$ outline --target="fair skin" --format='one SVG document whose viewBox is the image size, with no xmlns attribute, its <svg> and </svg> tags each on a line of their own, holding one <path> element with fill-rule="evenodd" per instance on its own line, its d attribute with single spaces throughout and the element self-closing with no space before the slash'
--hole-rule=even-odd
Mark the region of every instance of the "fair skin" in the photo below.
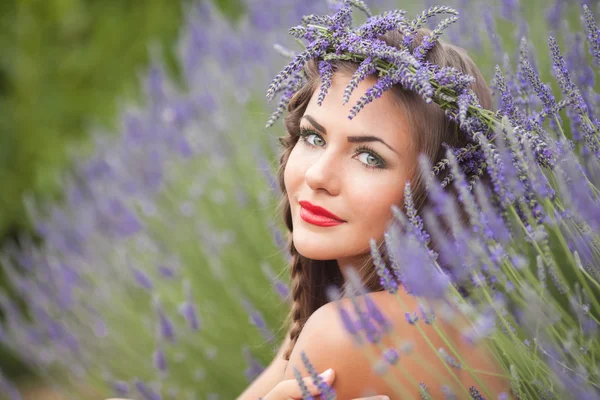
<svg viewBox="0 0 600 400">
<path fill-rule="evenodd" d="M 318 260 L 336 259 L 343 273 L 348 266 L 357 265 L 369 255 L 369 238 L 381 241 L 388 223 L 392 217 L 390 206 L 402 204 L 404 182 L 410 178 L 416 165 L 416 155 L 409 130 L 402 111 L 388 91 L 363 108 L 351 121 L 347 118 L 352 108 L 363 94 L 376 82 L 375 78 L 369 78 L 361 82 L 352 94 L 348 103 L 341 105 L 345 87 L 352 76 L 337 71 L 321 107 L 317 104 L 318 90 L 314 93 L 300 122 L 301 129 L 305 129 L 306 136 L 301 137 L 291 153 L 286 166 L 284 177 L 290 203 L 293 222 L 293 241 L 298 252 L 308 258 Z M 303 200 L 327 209 L 345 221 L 343 224 L 331 227 L 320 227 L 307 222 L 300 217 L 301 206 L 298 202 Z"/>
</svg>

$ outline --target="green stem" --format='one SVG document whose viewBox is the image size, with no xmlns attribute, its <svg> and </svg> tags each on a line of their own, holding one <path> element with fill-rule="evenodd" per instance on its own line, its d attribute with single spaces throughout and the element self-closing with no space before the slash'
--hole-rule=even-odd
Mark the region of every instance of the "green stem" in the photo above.
<svg viewBox="0 0 600 400">
<path fill-rule="evenodd" d="M 430 349 L 436 354 L 438 358 L 442 363 L 447 371 L 448 371 L 459 387 L 463 389 L 468 396 L 469 394 L 468 389 L 463 386 L 461 381 L 456 375 L 452 369 L 446 362 L 422 329 L 419 324 L 413 325 L 416 327 L 420 334 L 426 342 Z M 402 300 L 398 293 L 394 293 L 396 298 L 405 312 L 410 312 L 406 306 Z"/>
</svg>

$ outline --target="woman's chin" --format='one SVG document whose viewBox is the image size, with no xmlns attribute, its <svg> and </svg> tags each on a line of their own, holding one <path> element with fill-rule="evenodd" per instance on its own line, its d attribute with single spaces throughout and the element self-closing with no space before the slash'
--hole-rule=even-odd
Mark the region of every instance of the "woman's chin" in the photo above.
<svg viewBox="0 0 600 400">
<path fill-rule="evenodd" d="M 332 252 L 331 253 L 331 249 L 323 249 L 322 246 L 299 246 L 295 244 L 297 250 L 299 254 L 308 259 L 317 260 L 321 261 L 326 260 L 336 259 L 336 253 Z"/>
<path fill-rule="evenodd" d="M 336 248 L 335 242 L 332 243 L 319 237 L 313 233 L 306 236 L 294 232 L 293 239 L 295 248 L 303 257 L 315 260 L 328 260 L 337 259 L 340 253 Z"/>
</svg>

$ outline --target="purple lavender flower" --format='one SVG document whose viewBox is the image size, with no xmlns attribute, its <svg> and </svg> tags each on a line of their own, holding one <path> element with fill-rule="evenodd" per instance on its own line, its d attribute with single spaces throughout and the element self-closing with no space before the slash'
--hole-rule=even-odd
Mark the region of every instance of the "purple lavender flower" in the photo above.
<svg viewBox="0 0 600 400">
<path fill-rule="evenodd" d="M 308 357 L 303 350 L 301 353 L 301 358 L 305 367 L 309 373 L 312 379 L 315 386 L 319 388 L 321 395 L 325 397 L 326 400 L 332 400 L 336 398 L 336 393 L 334 389 L 328 385 L 315 369 L 308 358 Z"/>
<path fill-rule="evenodd" d="M 339 312 L 342 319 L 343 324 L 346 330 L 347 331 L 355 338 L 361 339 L 360 338 L 359 332 L 360 332 L 359 324 L 356 324 L 352 319 L 348 311 L 343 308 L 340 308 Z"/>
<path fill-rule="evenodd" d="M 383 95 L 383 92 L 392 87 L 394 83 L 391 76 L 389 75 L 379 79 L 373 86 L 369 88 L 363 96 L 359 99 L 357 103 L 352 109 L 347 119 L 351 119 L 358 114 L 359 111 L 364 108 L 364 106 L 379 98 Z"/>
<path fill-rule="evenodd" d="M 600 32 L 597 26 L 592 12 L 586 4 L 583 4 L 584 15 L 582 16 L 582 20 L 585 20 L 585 24 L 587 31 L 588 35 L 587 35 L 589 46 L 589 50 L 590 54 L 594 57 L 595 64 L 600 64 Z"/>
<path fill-rule="evenodd" d="M 449 18 L 444 19 L 431 33 L 425 37 L 420 45 L 414 50 L 413 54 L 418 61 L 423 61 L 427 54 L 433 47 L 435 43 L 440 37 L 445 29 L 455 22 L 459 19 L 454 16 Z"/>
<path fill-rule="evenodd" d="M 239 296 L 241 297 L 240 301 L 245 310 L 248 315 L 248 319 L 251 324 L 257 328 L 265 340 L 271 342 L 275 339 L 275 335 L 268 326 L 261 312 L 244 296 L 240 294 Z"/>
<path fill-rule="evenodd" d="M 376 321 L 380 327 L 383 332 L 388 332 L 391 330 L 392 326 L 391 322 L 386 318 L 369 295 L 365 295 L 364 299 L 369 317 Z"/>
<path fill-rule="evenodd" d="M 253 382 L 265 369 L 265 366 L 260 363 L 251 353 L 248 347 L 244 346 L 242 350 L 247 367 L 245 371 L 246 380 L 249 383 Z"/>
<path fill-rule="evenodd" d="M 163 373 L 167 371 L 167 363 L 165 355 L 163 350 L 159 347 L 154 351 L 153 358 L 153 364 L 156 369 Z"/>
<path fill-rule="evenodd" d="M 554 114 L 557 108 L 557 104 L 555 99 L 550 88 L 546 84 L 542 83 L 539 76 L 535 71 L 533 67 L 528 59 L 523 59 L 523 66 L 525 75 L 529 81 L 533 89 L 542 102 L 544 106 L 543 112 L 548 115 Z"/>
<path fill-rule="evenodd" d="M 361 309 L 355 296 L 350 297 L 350 298 L 353 305 L 354 311 L 358 317 L 354 322 L 358 328 L 358 330 L 364 333 L 367 341 L 370 343 L 377 343 L 381 340 L 384 330 L 378 328 L 371 321 L 372 317 L 366 312 Z"/>
<path fill-rule="evenodd" d="M 441 388 L 441 390 L 444 396 L 444 400 L 456 400 L 458 399 L 456 395 L 453 391 L 450 386 L 443 384 Z"/>
<path fill-rule="evenodd" d="M 426 386 L 422 381 L 419 388 L 421 400 L 432 400 L 432 398 Z"/>
<path fill-rule="evenodd" d="M 411 22 L 411 27 L 415 30 L 419 29 L 426 24 L 429 19 L 437 15 L 443 14 L 447 14 L 458 15 L 458 11 L 450 7 L 446 6 L 435 6 L 423 11 Z"/>
<path fill-rule="evenodd" d="M 129 386 L 126 382 L 117 380 L 113 382 L 112 387 L 115 395 L 120 396 L 128 396 L 129 394 Z"/>
<path fill-rule="evenodd" d="M 493 81 L 495 86 L 501 93 L 501 98 L 500 107 L 498 113 L 501 116 L 506 115 L 509 119 L 513 126 L 520 126 L 525 125 L 525 116 L 523 115 L 518 107 L 518 103 L 516 99 L 514 99 L 503 74 L 499 66 L 496 66 L 495 73 Z"/>
<path fill-rule="evenodd" d="M 406 212 L 410 223 L 414 228 L 414 234 L 424 246 L 428 247 L 430 240 L 430 236 L 424 228 L 422 219 L 417 213 L 414 203 L 413 199 L 411 186 L 410 181 L 406 181 L 405 185 L 404 194 L 404 200 Z M 395 206 L 391 206 L 395 216 L 398 217 L 399 215 L 399 210 L 394 209 Z"/>
<path fill-rule="evenodd" d="M 482 15 L 485 28 L 492 43 L 496 60 L 500 60 L 504 52 L 502 44 L 498 34 L 497 35 L 498 29 L 496 25 L 494 17 L 496 13 L 492 11 L 482 12 Z M 493 10 L 496 7 L 491 6 Z"/>
<path fill-rule="evenodd" d="M 407 261 L 400 266 L 403 279 L 402 283 L 407 293 L 416 296 L 422 296 L 428 298 L 443 298 L 450 283 L 449 277 L 434 264 L 427 249 L 423 248 L 414 237 L 408 236 L 401 242 L 396 244 L 395 252 L 397 258 Z"/>
<path fill-rule="evenodd" d="M 306 50 L 296 56 L 290 64 L 284 68 L 284 70 L 274 78 L 267 91 L 267 99 L 271 100 L 278 90 L 283 81 L 290 76 L 299 72 L 306 62 L 321 55 L 328 44 L 326 40 L 320 39 L 312 42 Z"/>
<path fill-rule="evenodd" d="M 326 61 L 320 61 L 318 65 L 319 71 L 321 77 L 322 83 L 320 87 L 317 103 L 319 106 L 323 104 L 322 103 L 326 95 L 328 90 L 331 85 L 331 81 L 333 74 L 333 68 L 331 63 Z"/>
<path fill-rule="evenodd" d="M 301 389 L 303 399 L 311 400 L 315 399 L 314 398 L 310 393 L 302 377 L 300 372 L 296 366 L 293 367 L 294 373 L 294 375 L 297 382 Z"/>
<path fill-rule="evenodd" d="M 426 307 L 421 304 L 419 306 L 419 310 L 421 314 L 421 316 L 423 320 L 426 324 L 431 324 L 435 321 L 436 317 L 436 315 L 433 309 Z"/>
<path fill-rule="evenodd" d="M 428 104 L 433 102 L 433 98 L 434 92 L 433 87 L 430 81 L 431 77 L 431 72 L 428 68 L 421 66 L 423 67 L 418 68 L 414 76 L 413 86 L 407 86 L 416 91 L 423 99 Z"/>
<path fill-rule="evenodd" d="M 153 289 L 153 285 L 151 280 L 147 274 L 143 271 L 137 268 L 133 267 L 131 267 L 133 274 L 134 279 L 136 283 L 142 287 L 147 290 L 151 290 Z"/>
<path fill-rule="evenodd" d="M 565 10 L 563 8 L 564 5 L 562 0 L 555 0 L 553 5 L 549 7 L 546 11 L 546 17 L 552 29 L 557 30 L 560 28 L 560 23 L 564 14 Z"/>
<path fill-rule="evenodd" d="M 408 26 L 408 22 L 405 17 L 406 11 L 404 10 L 391 10 L 379 15 L 373 16 L 368 19 L 365 24 L 358 28 L 357 31 L 358 36 L 365 39 L 374 39 L 394 29 L 399 29 L 406 31 L 406 26 Z"/>
<path fill-rule="evenodd" d="M 439 348 L 438 351 L 446 363 L 454 368 L 458 369 L 462 369 L 462 365 L 453 357 L 449 354 L 447 352 L 444 348 Z"/>
<path fill-rule="evenodd" d="M 519 1 L 517 0 L 502 0 L 501 5 L 501 14 L 503 18 L 507 20 L 512 21 L 514 20 L 516 15 L 519 10 Z"/>
<path fill-rule="evenodd" d="M 398 352 L 396 349 L 392 348 L 388 348 L 383 352 L 383 357 L 387 363 L 391 364 L 389 365 L 394 365 L 398 363 L 400 357 Z"/>
<path fill-rule="evenodd" d="M 550 36 L 548 40 L 552 56 L 553 68 L 554 74 L 564 94 L 571 99 L 573 107 L 578 114 L 588 114 L 588 108 L 583 98 L 579 89 L 572 80 L 571 75 L 568 69 L 565 61 L 561 54 L 555 38 Z"/>
<path fill-rule="evenodd" d="M 265 275 L 269 280 L 274 288 L 276 292 L 282 300 L 287 300 L 290 295 L 290 289 L 287 283 L 284 282 L 275 274 L 267 263 L 261 263 L 261 269 Z M 276 234 L 280 236 L 280 232 L 276 230 Z"/>
<path fill-rule="evenodd" d="M 136 379 L 134 384 L 136 388 L 144 400 L 160 400 L 163 398 L 151 388 L 142 381 L 138 379 Z"/>
<path fill-rule="evenodd" d="M 405 318 L 408 323 L 412 325 L 414 325 L 418 320 L 419 319 L 415 311 L 412 314 L 408 312 L 405 313 Z"/>
<path fill-rule="evenodd" d="M 396 293 L 398 289 L 398 283 L 391 274 L 389 270 L 383 260 L 380 253 L 376 243 L 374 239 L 370 240 L 371 253 L 376 270 L 377 273 L 380 278 L 380 283 L 388 292 L 392 293 Z"/>
<path fill-rule="evenodd" d="M 159 302 L 157 300 L 155 303 L 155 310 L 157 314 L 158 318 L 157 325 L 157 330 L 159 334 L 160 338 L 168 341 L 174 343 L 176 339 L 175 330 L 172 322 L 164 312 Z"/>
<path fill-rule="evenodd" d="M 193 303 L 189 300 L 179 305 L 179 311 L 183 316 L 186 320 L 190 328 L 193 332 L 200 330 L 201 324 L 196 308 Z"/>
<path fill-rule="evenodd" d="M 367 57 L 359 66 L 353 75 L 345 89 L 343 97 L 342 104 L 346 104 L 349 100 L 352 93 L 356 88 L 360 82 L 376 72 L 376 61 L 371 57 Z"/>
</svg>

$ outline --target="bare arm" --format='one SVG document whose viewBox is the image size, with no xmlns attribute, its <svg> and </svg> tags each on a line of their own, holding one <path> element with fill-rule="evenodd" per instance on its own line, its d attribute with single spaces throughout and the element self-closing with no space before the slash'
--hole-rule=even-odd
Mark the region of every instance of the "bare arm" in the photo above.
<svg viewBox="0 0 600 400">
<path fill-rule="evenodd" d="M 270 364 L 250 385 L 236 400 L 257 400 L 260 396 L 264 396 L 278 384 L 282 380 L 286 366 L 289 361 L 283 360 L 283 355 L 290 342 L 289 336 L 289 332 L 288 332 L 285 339 L 273 360 Z"/>
</svg>

